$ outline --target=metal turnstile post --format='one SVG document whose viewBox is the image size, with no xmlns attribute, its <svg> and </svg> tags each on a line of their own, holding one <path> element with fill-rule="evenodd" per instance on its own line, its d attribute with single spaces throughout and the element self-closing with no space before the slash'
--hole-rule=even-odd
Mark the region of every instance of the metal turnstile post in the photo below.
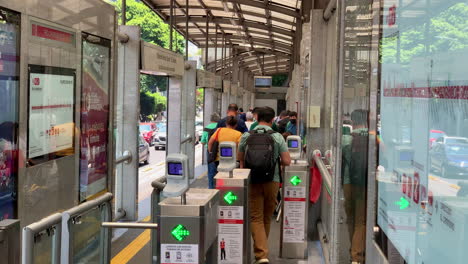
<svg viewBox="0 0 468 264">
<path fill-rule="evenodd" d="M 196 264 L 215 263 L 214 246 L 217 240 L 217 231 L 216 226 L 219 201 L 219 191 L 211 189 L 197 189 L 191 188 L 186 193 L 186 204 L 181 204 L 181 197 L 173 197 L 167 198 L 159 203 L 157 214 L 157 222 L 160 229 L 157 239 L 157 248 L 158 264 L 181 263 L 192 263 Z"/>
<path fill-rule="evenodd" d="M 13 264 L 20 264 L 20 221 L 18 220 L 7 219 L 7 220 L 0 221 L 0 254 L 2 261 L 6 261 L 6 263 Z"/>
<path fill-rule="evenodd" d="M 218 261 L 215 263 L 224 264 L 237 264 L 250 263 L 251 244 L 249 218 L 249 208 L 248 203 L 249 191 L 250 169 L 235 169 L 231 172 L 219 172 L 215 177 L 216 183 L 216 187 L 220 192 L 220 197 L 221 201 L 218 211 L 218 236 L 217 251 Z"/>
<path fill-rule="evenodd" d="M 297 160 L 289 166 L 285 167 L 282 191 L 283 202 L 282 203 L 281 241 L 280 246 L 280 258 L 303 259 L 307 258 L 307 233 L 309 185 L 309 166 L 306 160 Z"/>
</svg>

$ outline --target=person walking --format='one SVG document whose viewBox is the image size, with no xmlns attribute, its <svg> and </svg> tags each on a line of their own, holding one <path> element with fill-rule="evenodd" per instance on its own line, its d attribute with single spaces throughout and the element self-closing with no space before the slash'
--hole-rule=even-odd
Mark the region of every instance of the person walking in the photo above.
<svg viewBox="0 0 468 264">
<path fill-rule="evenodd" d="M 211 123 L 207 125 L 204 129 L 200 143 L 205 146 L 208 142 L 211 137 L 215 132 L 216 131 L 217 123 L 219 122 L 220 118 L 219 114 L 215 113 L 213 113 L 210 118 Z M 216 166 L 215 162 L 209 162 L 208 165 L 208 185 L 209 189 L 213 189 L 215 188 L 214 183 L 214 177 L 216 173 Z M 208 153 L 208 149 L 207 152 L 207 157 L 209 157 Z"/>
<path fill-rule="evenodd" d="M 281 134 L 272 130 L 272 126 L 275 115 L 275 111 L 269 107 L 263 107 L 258 112 L 258 126 L 253 130 L 242 135 L 239 145 L 238 157 L 240 162 L 240 168 L 251 168 L 251 177 L 249 197 L 251 231 L 254 244 L 255 264 L 269 263 L 268 256 L 269 251 L 268 244 L 268 239 L 271 221 L 276 205 L 276 198 L 279 190 L 280 174 L 280 165 L 288 166 L 291 162 L 291 160 L 286 143 Z"/>
<path fill-rule="evenodd" d="M 292 134 L 293 135 L 297 135 L 297 112 L 293 112 L 295 111 L 291 112 L 290 111 L 289 117 L 289 121 L 287 124 L 285 133 L 286 132 L 288 132 Z"/>
<path fill-rule="evenodd" d="M 217 168 L 219 164 L 219 154 L 217 148 L 216 150 L 215 142 L 223 142 L 227 141 L 234 142 L 238 144 L 242 135 L 242 133 L 236 130 L 239 121 L 236 117 L 232 116 L 228 116 L 226 119 L 226 123 L 227 127 L 223 127 L 217 128 L 216 132 L 210 138 L 208 143 L 208 147 L 209 155 L 212 156 L 214 152 L 217 155 L 213 162 L 215 167 L 213 178 L 208 181 L 212 181 L 213 189 L 215 184 L 214 181 L 214 177 L 217 172 Z"/>
<path fill-rule="evenodd" d="M 251 126 L 254 122 L 254 120 L 253 122 L 254 117 L 252 113 L 251 112 L 247 112 L 246 115 L 246 119 L 247 121 L 245 123 L 248 129 L 249 131 Z"/>
<path fill-rule="evenodd" d="M 252 123 L 249 129 L 249 130 L 253 130 L 259 125 L 258 118 L 258 113 L 263 107 L 255 107 L 252 112 L 254 117 L 254 123 Z M 277 126 L 275 122 L 272 122 L 272 126 L 271 127 L 274 131 L 278 132 L 279 131 Z"/>
<path fill-rule="evenodd" d="M 217 128 L 226 127 L 226 122 L 228 117 L 233 117 L 237 118 L 237 123 L 236 130 L 240 132 L 241 133 L 247 132 L 248 130 L 244 121 L 239 118 L 238 112 L 238 108 L 237 104 L 229 104 L 227 111 L 227 116 L 219 121 L 217 127 Z"/>
<path fill-rule="evenodd" d="M 278 122 L 277 120 L 278 132 L 281 133 L 285 133 L 286 131 L 286 127 L 290 120 L 289 117 L 290 112 L 288 110 L 284 110 L 280 113 L 279 118 Z"/>
</svg>

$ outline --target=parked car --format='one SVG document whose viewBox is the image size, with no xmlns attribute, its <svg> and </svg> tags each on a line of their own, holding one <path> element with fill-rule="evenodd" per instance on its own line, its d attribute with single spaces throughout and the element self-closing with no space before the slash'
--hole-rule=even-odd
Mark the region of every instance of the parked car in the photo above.
<svg viewBox="0 0 468 264">
<path fill-rule="evenodd" d="M 443 136 L 445 137 L 440 137 L 434 142 L 437 144 L 468 144 L 468 138 L 462 137 L 455 137 Z"/>
<path fill-rule="evenodd" d="M 430 133 L 429 146 L 432 147 L 436 140 L 442 137 L 446 137 L 447 136 L 445 132 L 440 130 L 430 130 Z"/>
<path fill-rule="evenodd" d="M 434 171 L 440 172 L 441 177 L 446 178 L 456 178 L 456 179 L 468 177 L 468 143 L 458 143 L 438 144 L 436 143 L 430 152 L 430 168 Z"/>
<path fill-rule="evenodd" d="M 196 140 L 196 144 L 198 144 L 202 136 L 204 128 L 203 125 L 203 121 L 196 121 L 195 124 Z"/>
<path fill-rule="evenodd" d="M 147 164 L 149 163 L 150 153 L 149 145 L 146 141 L 142 135 L 140 135 L 139 138 L 139 163 Z"/>
<path fill-rule="evenodd" d="M 147 122 L 149 123 L 140 123 L 139 129 L 141 134 L 149 145 L 152 146 L 156 130 L 156 128 L 157 128 L 155 123 L 151 123 Z"/>
<path fill-rule="evenodd" d="M 166 148 L 167 130 L 167 128 L 165 124 L 163 123 L 158 123 L 158 129 L 155 135 L 153 140 L 153 144 L 155 148 L 155 150 L 164 149 Z"/>
</svg>

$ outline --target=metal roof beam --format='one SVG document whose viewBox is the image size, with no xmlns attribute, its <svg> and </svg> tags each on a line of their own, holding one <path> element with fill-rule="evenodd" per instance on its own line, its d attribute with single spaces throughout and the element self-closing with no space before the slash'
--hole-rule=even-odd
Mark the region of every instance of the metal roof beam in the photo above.
<svg viewBox="0 0 468 264">
<path fill-rule="evenodd" d="M 262 1 L 250 0 L 225 0 L 228 2 L 250 6 L 265 9 L 279 13 L 297 18 L 300 18 L 300 14 L 298 10 L 294 10 L 290 7 L 282 5 L 271 3 L 270 3 L 266 5 Z"/>
<path fill-rule="evenodd" d="M 250 27 L 264 30 L 269 31 L 288 36 L 293 37 L 295 36 L 295 31 L 281 28 L 272 26 L 271 27 L 259 22 L 245 20 L 243 22 L 246 27 Z M 217 17 L 213 17 L 212 22 L 218 24 L 227 24 L 231 25 L 230 19 L 236 22 L 236 25 L 240 25 L 241 22 L 237 19 L 233 18 Z M 206 16 L 190 16 L 189 18 L 190 22 L 195 23 L 201 23 L 206 21 Z M 185 18 L 182 16 L 178 16 L 173 20 L 177 23 L 185 23 Z"/>
</svg>

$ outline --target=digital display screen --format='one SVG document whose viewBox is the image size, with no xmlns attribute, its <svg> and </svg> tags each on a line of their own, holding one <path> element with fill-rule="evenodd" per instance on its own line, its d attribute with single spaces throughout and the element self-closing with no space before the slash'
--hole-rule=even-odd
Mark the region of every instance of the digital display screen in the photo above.
<svg viewBox="0 0 468 264">
<path fill-rule="evenodd" d="M 288 143 L 288 147 L 291 148 L 298 148 L 299 146 L 299 142 L 296 140 L 289 140 Z"/>
<path fill-rule="evenodd" d="M 169 162 L 168 165 L 168 174 L 171 175 L 183 175 L 183 170 L 182 165 L 181 163 L 177 163 Z"/>
<path fill-rule="evenodd" d="M 255 80 L 255 86 L 258 87 L 271 87 L 272 85 L 272 78 L 270 77 L 256 77 Z"/>
<path fill-rule="evenodd" d="M 232 149 L 233 148 L 226 147 L 222 147 L 220 153 L 222 154 L 219 154 L 223 157 L 231 157 L 233 156 Z"/>
</svg>

